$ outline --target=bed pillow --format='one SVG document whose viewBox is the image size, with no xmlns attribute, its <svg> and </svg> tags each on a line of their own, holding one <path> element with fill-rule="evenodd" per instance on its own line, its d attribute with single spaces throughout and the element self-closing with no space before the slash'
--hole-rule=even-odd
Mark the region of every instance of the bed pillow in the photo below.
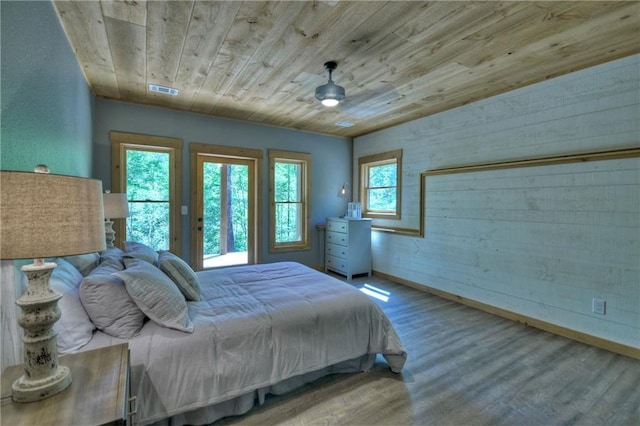
<svg viewBox="0 0 640 426">
<path fill-rule="evenodd" d="M 190 266 L 183 260 L 169 251 L 160 251 L 158 258 L 158 266 L 177 286 L 187 300 L 194 301 L 200 301 L 201 297 L 200 283 L 197 276 Z"/>
<path fill-rule="evenodd" d="M 101 264 L 82 280 L 80 287 L 80 298 L 84 307 L 92 321 L 98 329 L 112 336 L 125 339 L 130 338 L 139 332 L 144 323 L 145 315 L 131 298 L 126 290 L 124 283 L 115 273 L 123 270 L 124 266 L 118 260 L 111 258 L 102 259 Z"/>
<path fill-rule="evenodd" d="M 158 255 L 156 251 L 149 247 L 141 243 L 130 241 L 125 241 L 125 257 L 131 257 L 143 260 L 154 265 L 157 265 Z"/>
<path fill-rule="evenodd" d="M 50 278 L 50 287 L 56 291 L 62 294 L 63 297 L 58 301 L 58 305 L 61 312 L 61 317 L 54 325 L 54 330 L 58 333 L 57 338 L 57 345 L 59 353 L 65 353 L 74 351 L 79 349 L 91 340 L 95 327 L 84 309 L 79 297 L 79 287 L 83 278 L 79 271 L 72 264 L 61 258 L 58 258 L 53 261 L 58 265 L 53 271 Z"/>
<path fill-rule="evenodd" d="M 114 273 L 125 282 L 126 290 L 141 310 L 152 320 L 161 326 L 187 332 L 193 332 L 193 324 L 188 315 L 188 310 L 186 300 L 175 284 L 159 269 L 146 261 L 138 259 L 132 259 L 127 262 L 127 268 L 123 271 Z"/>
<path fill-rule="evenodd" d="M 83 277 L 88 275 L 93 269 L 98 266 L 100 259 L 100 253 L 88 253 L 86 254 L 77 255 L 71 256 L 66 256 L 62 258 L 71 264 L 80 272 Z"/>
<path fill-rule="evenodd" d="M 125 254 L 125 252 L 119 248 L 117 247 L 113 247 L 105 250 L 100 253 L 100 263 L 101 263 L 107 259 L 112 259 L 117 261 L 123 265 L 123 258 Z"/>
</svg>

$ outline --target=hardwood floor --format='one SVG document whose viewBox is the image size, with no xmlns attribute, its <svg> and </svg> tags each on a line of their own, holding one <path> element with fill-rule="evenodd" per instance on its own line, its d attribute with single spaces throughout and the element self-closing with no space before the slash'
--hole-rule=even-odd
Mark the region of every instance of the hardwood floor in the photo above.
<svg viewBox="0 0 640 426">
<path fill-rule="evenodd" d="M 372 284 L 392 293 L 388 302 L 377 301 L 391 319 L 409 355 L 403 372 L 398 375 L 391 372 L 380 355 L 374 367 L 370 372 L 328 376 L 287 395 L 268 397 L 265 404 L 242 416 L 223 419 L 215 424 L 278 425 L 516 425 L 640 425 L 640 361 L 580 343 L 375 277 L 354 278 L 353 285 Z"/>
</svg>

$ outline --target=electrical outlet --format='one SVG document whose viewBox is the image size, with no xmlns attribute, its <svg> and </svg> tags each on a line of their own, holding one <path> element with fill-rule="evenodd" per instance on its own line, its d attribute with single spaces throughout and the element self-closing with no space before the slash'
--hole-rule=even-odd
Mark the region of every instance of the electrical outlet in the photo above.
<svg viewBox="0 0 640 426">
<path fill-rule="evenodd" d="M 598 314 L 605 315 L 606 313 L 606 301 L 602 299 L 597 298 L 593 298 L 592 303 L 592 312 Z"/>
</svg>

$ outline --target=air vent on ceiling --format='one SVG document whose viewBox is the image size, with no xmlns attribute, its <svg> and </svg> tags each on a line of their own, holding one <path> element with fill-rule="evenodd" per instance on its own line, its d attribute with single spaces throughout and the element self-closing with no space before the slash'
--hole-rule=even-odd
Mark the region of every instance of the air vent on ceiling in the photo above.
<svg viewBox="0 0 640 426">
<path fill-rule="evenodd" d="M 149 84 L 149 90 L 153 92 L 156 92 L 170 95 L 177 96 L 179 92 L 178 89 L 173 88 L 159 85 L 151 84 Z"/>
<path fill-rule="evenodd" d="M 352 127 L 354 124 L 350 122 L 342 121 L 338 122 L 336 122 L 335 125 L 342 127 Z"/>
</svg>

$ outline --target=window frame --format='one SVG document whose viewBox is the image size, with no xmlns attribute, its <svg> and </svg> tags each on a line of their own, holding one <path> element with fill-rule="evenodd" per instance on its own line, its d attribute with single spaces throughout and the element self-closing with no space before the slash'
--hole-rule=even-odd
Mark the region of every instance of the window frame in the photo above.
<svg viewBox="0 0 640 426">
<path fill-rule="evenodd" d="M 115 132 L 109 132 L 112 146 L 112 177 L 111 182 L 112 192 L 117 193 L 126 192 L 126 154 L 129 150 L 169 153 L 169 250 L 176 255 L 181 256 L 181 225 L 182 151 L 183 143 L 180 139 L 138 134 Z M 114 221 L 117 234 L 122 237 L 118 239 L 120 246 L 126 239 L 126 219 Z"/>
<path fill-rule="evenodd" d="M 311 154 L 289 151 L 275 150 L 269 149 L 269 156 L 269 249 L 270 253 L 276 253 L 307 250 L 311 250 L 311 165 Z M 276 243 L 276 211 L 275 188 L 275 166 L 278 162 L 301 165 L 301 188 L 300 201 L 302 210 L 301 215 L 301 231 L 302 241 Z"/>
<path fill-rule="evenodd" d="M 378 219 L 401 220 L 402 166 L 402 149 L 390 151 L 361 157 L 358 159 L 359 171 L 359 200 L 362 206 L 362 216 L 366 218 Z M 394 210 L 389 212 L 384 212 L 370 209 L 368 204 L 369 180 L 369 172 L 370 168 L 389 164 L 396 164 L 396 205 Z"/>
</svg>

